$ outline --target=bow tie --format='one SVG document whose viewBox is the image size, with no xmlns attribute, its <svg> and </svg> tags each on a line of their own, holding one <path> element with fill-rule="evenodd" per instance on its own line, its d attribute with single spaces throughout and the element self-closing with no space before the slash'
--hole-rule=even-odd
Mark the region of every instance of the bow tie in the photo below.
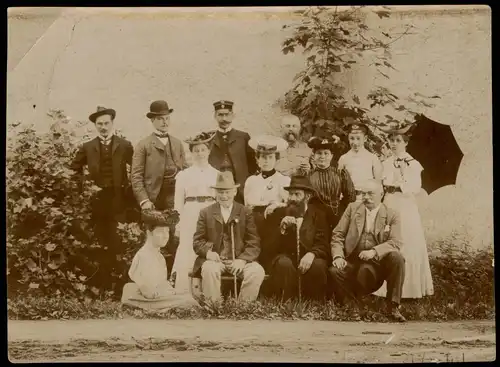
<svg viewBox="0 0 500 367">
<path fill-rule="evenodd" d="M 275 174 L 276 170 L 274 169 L 270 171 L 264 171 L 262 172 L 262 176 L 264 179 L 268 179 L 266 178 L 270 177 Z"/>
<path fill-rule="evenodd" d="M 168 133 L 159 133 L 155 132 L 154 134 L 159 138 L 168 138 L 169 134 L 168 136 Z"/>
<path fill-rule="evenodd" d="M 112 137 L 106 137 L 108 138 L 100 137 L 99 137 L 101 144 L 105 145 L 109 145 L 109 144 L 111 141 Z"/>
</svg>

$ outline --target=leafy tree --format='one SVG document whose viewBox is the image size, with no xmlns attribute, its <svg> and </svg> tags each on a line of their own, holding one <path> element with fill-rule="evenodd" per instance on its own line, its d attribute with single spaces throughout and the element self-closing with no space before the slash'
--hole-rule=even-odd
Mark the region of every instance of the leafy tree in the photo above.
<svg viewBox="0 0 500 367">
<path fill-rule="evenodd" d="M 334 134 L 341 137 L 340 155 L 349 148 L 343 128 L 344 124 L 351 119 L 377 126 L 390 126 L 412 123 L 412 118 L 417 114 L 415 107 L 423 105 L 428 107 L 433 106 L 427 100 L 438 96 L 428 97 L 415 93 L 403 100 L 384 86 L 376 86 L 365 96 L 370 106 L 363 106 L 360 97 L 356 95 L 348 95 L 338 76 L 351 69 L 362 60 L 372 60 L 369 66 L 385 78 L 389 80 L 388 69 L 397 70 L 391 63 L 391 46 L 400 39 L 409 34 L 413 27 L 409 25 L 404 26 L 404 30 L 396 34 L 390 34 L 368 24 L 367 17 L 370 11 L 361 5 L 350 7 L 312 7 L 297 12 L 301 19 L 295 24 L 283 26 L 292 29 L 292 34 L 282 43 L 282 52 L 286 54 L 293 53 L 300 49 L 306 58 L 305 68 L 295 76 L 292 86 L 280 103 L 283 108 L 300 117 L 303 125 L 302 133 L 305 140 L 312 135 Z M 372 151 L 379 152 L 383 141 L 383 134 L 377 129 L 372 129 L 367 148 Z M 381 118 L 375 113 L 371 113 L 375 107 L 391 108 L 395 111 L 402 112 L 404 117 L 399 119 L 388 114 Z M 389 18 L 391 13 L 389 7 L 380 7 L 372 11 L 382 20 Z"/>
</svg>

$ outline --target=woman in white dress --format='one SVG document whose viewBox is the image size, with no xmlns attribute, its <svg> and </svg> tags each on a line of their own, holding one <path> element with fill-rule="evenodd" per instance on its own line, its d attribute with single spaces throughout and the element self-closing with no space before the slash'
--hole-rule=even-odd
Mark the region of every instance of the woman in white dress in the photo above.
<svg viewBox="0 0 500 367">
<path fill-rule="evenodd" d="M 383 169 L 383 182 L 385 194 L 384 203 L 389 207 L 399 212 L 401 220 L 401 227 L 403 242 L 401 251 L 405 259 L 405 279 L 402 292 L 402 298 L 420 298 L 434 293 L 432 277 L 431 273 L 426 242 L 415 195 L 421 191 L 421 173 L 424 169 L 419 162 L 406 152 L 406 148 L 409 138 L 407 134 L 409 127 L 389 132 L 389 145 L 393 154 L 385 159 L 382 163 Z M 386 294 L 386 284 L 384 283 L 380 289 L 373 294 L 384 298 Z"/>
<path fill-rule="evenodd" d="M 282 174 L 275 169 L 277 162 L 280 157 L 280 152 L 287 150 L 288 144 L 284 139 L 269 135 L 263 135 L 250 139 L 249 146 L 254 149 L 259 170 L 258 174 L 248 177 L 245 183 L 244 190 L 244 201 L 246 206 L 252 209 L 256 225 L 261 241 L 261 252 L 259 261 L 266 270 L 269 260 L 267 254 L 268 247 L 267 242 L 271 240 L 269 229 L 277 228 L 279 224 L 271 223 L 265 218 L 278 207 L 285 206 L 288 198 L 288 193 L 284 188 L 290 184 L 290 177 Z"/>
<path fill-rule="evenodd" d="M 124 287 L 122 297 L 122 303 L 129 306 L 142 308 L 148 310 L 163 311 L 167 311 L 173 308 L 188 308 L 199 305 L 189 292 L 179 292 L 175 291 L 169 282 L 166 261 L 160 250 L 167 243 L 169 236 L 170 226 L 175 225 L 178 220 L 178 216 L 172 215 L 173 213 L 150 210 L 143 210 L 142 217 L 147 229 L 147 237 L 144 245 L 136 254 L 133 259 L 128 273 L 133 283 L 127 283 Z"/>
<path fill-rule="evenodd" d="M 189 147 L 192 157 L 192 166 L 178 173 L 176 177 L 174 203 L 174 209 L 178 211 L 180 215 L 180 221 L 178 227 L 179 238 L 180 242 L 176 253 L 172 271 L 172 278 L 175 278 L 175 290 L 190 290 L 189 274 L 197 257 L 193 249 L 193 236 L 196 229 L 196 224 L 200 210 L 205 207 L 215 202 L 215 195 L 214 191 L 210 186 L 215 185 L 218 171 L 207 163 L 210 150 L 209 145 L 215 134 L 207 133 L 200 133 L 194 138 L 185 140 Z"/>
</svg>

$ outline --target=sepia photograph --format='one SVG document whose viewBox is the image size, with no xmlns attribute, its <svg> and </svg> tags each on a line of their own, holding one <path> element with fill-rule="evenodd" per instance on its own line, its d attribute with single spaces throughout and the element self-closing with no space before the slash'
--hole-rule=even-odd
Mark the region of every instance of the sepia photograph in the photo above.
<svg viewBox="0 0 500 367">
<path fill-rule="evenodd" d="M 479 362 L 496 360 L 493 223 L 492 11 L 488 5 L 379 5 L 309 6 L 217 7 L 12 7 L 7 9 L 6 194 L 7 358 L 14 363 L 67 362 L 234 362 L 409 363 Z"/>
</svg>

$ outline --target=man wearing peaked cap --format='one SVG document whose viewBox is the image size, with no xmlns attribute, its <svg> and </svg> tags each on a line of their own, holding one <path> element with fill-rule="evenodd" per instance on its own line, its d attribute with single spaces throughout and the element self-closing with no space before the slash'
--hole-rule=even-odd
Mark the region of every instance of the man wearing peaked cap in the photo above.
<svg viewBox="0 0 500 367">
<path fill-rule="evenodd" d="M 214 109 L 214 117 L 218 125 L 218 129 L 212 143 L 209 158 L 209 163 L 215 168 L 220 171 L 228 171 L 232 173 L 236 182 L 240 185 L 237 196 L 235 200 L 240 203 L 244 203 L 243 192 L 246 179 L 257 171 L 257 166 L 253 149 L 248 144 L 250 137 L 248 133 L 232 128 L 232 124 L 234 116 L 233 110 L 234 102 L 226 100 L 221 100 L 213 103 Z"/>
<path fill-rule="evenodd" d="M 101 190 L 96 193 L 92 201 L 92 220 L 96 237 L 101 246 L 108 249 L 102 259 L 103 277 L 107 278 L 112 272 L 112 268 L 117 265 L 115 259 L 121 249 L 120 240 L 116 232 L 118 220 L 123 221 L 127 203 L 127 191 L 130 185 L 127 176 L 127 165 L 131 165 L 133 150 L 132 143 L 114 134 L 114 121 L 117 113 L 114 109 L 99 106 L 88 118 L 93 122 L 98 133 L 97 137 L 81 146 L 72 162 L 71 167 L 77 174 L 79 180 L 84 181 L 83 169 L 87 165 L 91 179 Z M 106 280 L 102 279 L 104 285 Z"/>
<path fill-rule="evenodd" d="M 132 160 L 131 177 L 133 191 L 137 201 L 142 209 L 153 209 L 162 210 L 174 208 L 175 184 L 175 177 L 178 172 L 188 167 L 183 146 L 181 141 L 168 133 L 171 121 L 171 115 L 174 111 L 165 100 L 158 100 L 151 103 L 149 111 L 145 115 L 151 122 L 155 131 L 137 143 Z M 170 234 L 170 241 L 167 247 L 167 252 L 175 254 L 179 239 L 174 234 L 174 228 Z M 171 263 L 168 268 L 171 269 Z"/>
</svg>

